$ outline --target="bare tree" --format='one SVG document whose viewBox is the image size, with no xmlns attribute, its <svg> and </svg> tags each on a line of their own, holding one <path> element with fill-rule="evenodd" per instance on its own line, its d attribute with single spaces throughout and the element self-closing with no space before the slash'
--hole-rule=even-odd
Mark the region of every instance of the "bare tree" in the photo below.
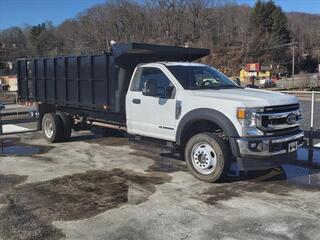
<svg viewBox="0 0 320 240">
<path fill-rule="evenodd" d="M 276 9 L 273 17 L 263 13 L 262 23 L 254 25 L 250 20 L 253 10 L 249 6 L 236 4 L 235 0 L 147 0 L 143 1 L 131 0 L 107 0 L 105 4 L 96 5 L 79 14 L 75 19 L 70 19 L 55 27 L 48 22 L 43 24 L 21 28 L 12 28 L 0 32 L 0 47 L 5 46 L 5 50 L 2 49 L 0 59 L 11 60 L 26 56 L 40 56 L 89 53 L 98 53 L 108 50 L 110 39 L 119 42 L 138 42 L 179 45 L 185 45 L 210 48 L 212 53 L 202 60 L 223 70 L 227 69 L 229 74 L 238 74 L 240 66 L 251 61 L 258 61 L 268 64 L 290 64 L 290 54 L 288 50 L 281 51 L 276 49 L 267 51 L 262 50 L 276 45 L 272 27 L 281 30 L 278 40 L 283 36 L 283 24 L 272 23 L 272 18 L 277 18 L 286 24 L 286 18 L 279 9 L 269 4 L 271 9 Z M 288 26 L 294 39 L 300 43 L 297 52 L 297 63 L 302 62 L 304 54 L 313 54 L 320 44 L 320 16 L 316 15 L 297 13 L 288 13 Z M 260 30 L 264 28 L 264 22 L 271 27 L 262 35 Z"/>
</svg>

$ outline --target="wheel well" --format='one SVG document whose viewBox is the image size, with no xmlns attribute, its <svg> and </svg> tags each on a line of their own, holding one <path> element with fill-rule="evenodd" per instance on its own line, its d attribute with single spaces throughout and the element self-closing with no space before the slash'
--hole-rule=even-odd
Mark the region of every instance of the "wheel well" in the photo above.
<svg viewBox="0 0 320 240">
<path fill-rule="evenodd" d="M 211 121 L 207 120 L 196 120 L 189 123 L 183 128 L 181 136 L 181 144 L 179 145 L 185 145 L 188 140 L 193 136 L 200 133 L 207 132 L 217 133 L 221 138 L 225 138 L 224 133 L 221 127 L 215 123 Z"/>
</svg>

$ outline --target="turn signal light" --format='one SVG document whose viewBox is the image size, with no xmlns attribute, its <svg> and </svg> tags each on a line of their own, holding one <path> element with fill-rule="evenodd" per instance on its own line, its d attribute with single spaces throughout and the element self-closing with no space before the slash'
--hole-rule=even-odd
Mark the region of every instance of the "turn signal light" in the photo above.
<svg viewBox="0 0 320 240">
<path fill-rule="evenodd" d="M 245 117 L 246 113 L 245 108 L 238 108 L 237 111 L 237 119 L 241 120 L 245 119 Z"/>
</svg>

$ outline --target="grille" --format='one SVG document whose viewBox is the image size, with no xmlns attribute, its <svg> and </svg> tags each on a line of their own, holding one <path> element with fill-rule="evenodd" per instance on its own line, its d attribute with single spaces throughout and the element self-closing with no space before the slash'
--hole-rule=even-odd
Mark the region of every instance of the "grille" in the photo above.
<svg viewBox="0 0 320 240">
<path fill-rule="evenodd" d="M 266 107 L 264 108 L 264 112 L 267 113 L 272 113 L 287 112 L 291 111 L 298 110 L 300 106 L 298 105 L 300 104 L 292 104 L 290 105 L 273 106 Z"/>
<path fill-rule="evenodd" d="M 287 118 L 271 119 L 270 120 L 268 116 L 263 116 L 262 119 L 262 124 L 264 127 L 268 127 L 266 126 L 270 124 L 272 125 L 287 124 Z"/>
<path fill-rule="evenodd" d="M 275 106 L 265 107 L 265 111 L 262 113 L 257 113 L 256 117 L 257 123 L 257 127 L 264 132 L 268 133 L 269 132 L 282 131 L 280 130 L 291 129 L 297 127 L 299 127 L 301 120 L 301 114 L 299 110 L 299 104 L 291 104 L 293 105 L 289 105 Z M 296 117 L 296 121 L 291 123 L 288 122 L 288 117 L 289 119 L 292 114 Z"/>
</svg>

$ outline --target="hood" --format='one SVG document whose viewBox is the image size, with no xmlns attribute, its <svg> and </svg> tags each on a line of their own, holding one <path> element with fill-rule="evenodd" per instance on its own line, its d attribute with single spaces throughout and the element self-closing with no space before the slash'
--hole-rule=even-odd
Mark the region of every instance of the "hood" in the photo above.
<svg viewBox="0 0 320 240">
<path fill-rule="evenodd" d="M 271 106 L 284 105 L 295 104 L 299 102 L 297 98 L 294 96 L 277 92 L 274 92 L 262 90 L 246 88 L 247 89 L 242 89 L 228 89 L 210 90 L 212 89 L 204 90 L 192 90 L 192 94 L 196 96 L 202 97 L 228 100 L 237 101 L 242 104 L 246 107 L 262 107 Z"/>
</svg>

